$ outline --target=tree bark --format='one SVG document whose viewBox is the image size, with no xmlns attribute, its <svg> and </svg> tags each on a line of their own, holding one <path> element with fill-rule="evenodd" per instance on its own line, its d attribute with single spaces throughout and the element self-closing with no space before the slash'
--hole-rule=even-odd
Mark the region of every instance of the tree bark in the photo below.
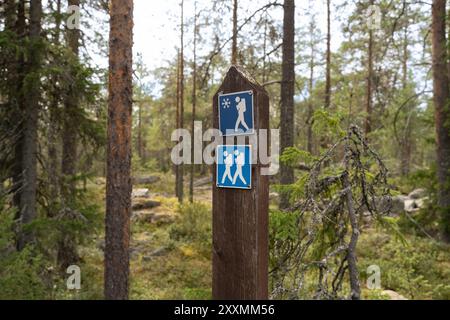
<svg viewBox="0 0 450 320">
<path fill-rule="evenodd" d="M 128 299 L 129 279 L 129 252 L 131 201 L 131 145 L 132 103 L 133 92 L 132 87 L 132 57 L 133 35 L 133 0 L 112 0 L 110 4 L 109 77 L 108 122 L 107 167 L 106 200 L 105 279 L 104 293 L 107 300 L 121 300 Z"/>
<path fill-rule="evenodd" d="M 20 218 L 21 211 L 20 202 L 20 198 L 23 182 L 22 154 L 24 133 L 24 117 L 23 115 L 25 107 L 25 97 L 23 88 L 24 84 L 25 71 L 24 54 L 22 50 L 18 55 L 16 68 L 17 76 L 16 85 L 12 85 L 15 91 L 15 97 L 12 104 L 15 109 L 13 113 L 14 122 L 18 124 L 15 131 L 16 141 L 14 149 L 14 162 L 12 170 L 12 179 L 13 185 L 12 189 L 13 195 L 13 204 L 17 209 L 16 219 Z M 16 37 L 21 40 L 26 37 L 25 0 L 19 0 L 17 6 L 17 17 L 15 29 Z M 14 96 L 11 92 L 11 97 Z"/>
<path fill-rule="evenodd" d="M 60 99 L 57 84 L 58 80 L 58 76 L 53 76 L 52 81 L 53 91 L 51 105 L 49 108 L 50 118 L 50 122 L 48 125 L 48 161 L 49 163 L 48 168 L 49 190 L 51 206 L 51 211 L 50 216 L 56 215 L 53 211 L 59 196 L 59 170 L 57 144 L 57 115 Z M 57 0 L 56 3 L 55 28 L 55 35 L 53 40 L 55 45 L 59 46 L 60 44 L 61 11 L 61 0 Z"/>
<path fill-rule="evenodd" d="M 314 22 L 312 19 L 310 22 L 310 27 L 309 31 L 310 35 L 310 66 L 309 64 L 310 70 L 309 81 L 308 85 L 309 93 L 308 105 L 307 118 L 307 151 L 311 154 L 313 154 L 313 122 L 312 120 L 314 111 L 313 96 L 313 83 L 314 79 L 315 59 L 315 54 L 314 31 L 315 33 L 314 26 Z"/>
<path fill-rule="evenodd" d="M 346 142 L 345 147 L 345 155 L 344 162 L 346 171 L 343 177 L 343 187 L 347 190 L 346 197 L 346 201 L 349 218 L 352 232 L 351 235 L 347 253 L 347 260 L 349 271 L 350 284 L 351 292 L 350 296 L 352 300 L 359 300 L 361 293 L 359 278 L 359 274 L 357 266 L 356 253 L 356 249 L 359 236 L 358 219 L 355 210 L 354 206 L 352 186 L 349 177 L 351 151 L 349 145 L 351 142 L 351 137 L 349 136 Z"/>
<path fill-rule="evenodd" d="M 180 69 L 179 92 L 179 103 L 180 107 L 179 112 L 180 112 L 179 117 L 179 125 L 178 129 L 184 129 L 184 0 L 182 0 L 180 4 L 181 10 L 181 21 L 180 44 Z M 179 203 L 183 202 L 184 194 L 184 167 L 182 163 L 178 168 L 177 191 L 177 195 Z"/>
<path fill-rule="evenodd" d="M 238 1 L 239 0 L 233 0 L 233 26 L 232 45 L 232 51 L 231 64 L 236 66 L 237 62 L 237 57 L 238 53 L 237 46 L 238 28 L 237 21 Z"/>
<path fill-rule="evenodd" d="M 350 296 L 352 300 L 359 300 L 361 294 L 359 278 L 359 274 L 357 266 L 356 255 L 356 250 L 357 242 L 359 237 L 358 220 L 356 216 L 353 204 L 353 196 L 350 184 L 348 180 L 348 174 L 344 176 L 344 187 L 348 188 L 347 195 L 347 207 L 351 224 L 351 228 L 352 232 L 349 245 L 348 246 L 347 259 L 349 270 L 350 286 L 351 290 L 351 294 Z"/>
<path fill-rule="evenodd" d="M 138 154 L 142 164 L 146 164 L 145 163 L 143 160 L 143 149 L 142 130 L 142 101 L 138 101 L 138 124 L 137 128 L 138 132 L 137 135 L 137 148 Z"/>
<path fill-rule="evenodd" d="M 5 3 L 1 6 L 4 6 L 5 18 L 5 30 L 7 30 L 13 32 L 14 30 L 15 25 L 17 17 L 17 10 L 16 1 L 14 0 L 5 0 Z"/>
<path fill-rule="evenodd" d="M 329 110 L 331 103 L 331 13 L 330 4 L 331 0 L 327 0 L 327 36 L 326 63 L 326 75 L 325 98 L 325 108 Z"/>
<path fill-rule="evenodd" d="M 189 199 L 192 204 L 194 197 L 194 180 L 195 170 L 194 157 L 195 147 L 194 145 L 195 141 L 194 137 L 195 129 L 196 107 L 197 97 L 197 91 L 196 93 L 197 85 L 197 39 L 198 35 L 197 16 L 197 2 L 195 2 L 194 7 L 194 28 L 193 51 L 193 80 L 192 99 L 192 109 L 191 132 L 191 155 L 190 178 Z"/>
<path fill-rule="evenodd" d="M 74 178 L 76 174 L 77 146 L 77 137 L 78 123 L 76 114 L 79 107 L 79 102 L 76 81 L 75 66 L 71 65 L 71 81 L 67 95 L 64 104 L 64 115 L 62 139 L 62 157 L 61 170 L 63 179 L 62 194 L 63 206 L 70 207 L 74 205 L 76 190 L 76 182 Z M 79 262 L 80 258 L 78 254 L 75 241 L 70 234 L 63 234 L 58 244 L 58 254 L 57 256 L 58 264 L 63 271 L 71 265 Z M 73 64 L 78 63 L 80 32 L 78 29 L 67 29 L 66 34 L 68 47 L 72 55 L 71 59 Z M 68 6 L 80 6 L 80 0 L 68 0 Z"/>
<path fill-rule="evenodd" d="M 41 29 L 42 7 L 41 0 L 30 0 L 30 7 L 29 49 L 29 67 L 27 71 L 30 78 L 29 84 L 26 87 L 27 94 L 24 117 L 24 131 L 22 151 L 23 186 L 20 195 L 20 218 L 22 226 L 30 223 L 36 218 L 37 214 L 36 202 L 37 190 L 37 160 L 38 144 L 37 140 L 38 134 L 38 124 L 40 91 L 40 50 L 39 46 Z M 18 238 L 18 249 L 21 250 L 34 239 L 31 232 L 24 232 L 22 229 Z"/>
<path fill-rule="evenodd" d="M 366 136 L 371 132 L 372 128 L 372 91 L 373 69 L 373 31 L 369 30 L 368 48 L 367 65 L 367 76 L 366 99 L 366 109 L 365 128 L 365 132 Z M 374 4 L 374 0 L 370 0 L 370 5 Z"/>
<path fill-rule="evenodd" d="M 412 135 L 411 128 L 410 118 L 408 114 L 405 123 L 405 127 L 403 135 L 403 142 L 401 147 L 400 145 L 401 161 L 401 172 L 402 176 L 407 176 L 410 172 L 411 158 L 412 142 L 411 133 Z M 402 74 L 402 82 L 403 90 L 406 92 L 408 85 L 408 60 L 409 56 L 408 49 L 408 26 L 406 25 L 404 29 L 403 44 Z"/>
<path fill-rule="evenodd" d="M 265 16 L 264 23 L 264 29 L 263 48 L 263 52 L 262 71 L 262 82 L 264 85 L 267 81 L 267 77 L 266 74 L 267 74 L 266 70 L 266 66 L 267 62 L 266 63 L 267 56 L 266 58 L 267 52 L 267 40 L 268 34 L 267 36 L 268 22 L 268 14 L 267 11 Z"/>
<path fill-rule="evenodd" d="M 72 66 L 71 75 L 72 81 L 69 86 L 69 90 L 64 105 L 64 123 L 62 140 L 63 144 L 62 159 L 62 175 L 64 179 L 64 189 L 67 191 L 63 193 L 64 201 L 68 201 L 74 195 L 76 186 L 74 181 L 74 177 L 76 173 L 77 145 L 77 122 L 76 115 L 78 107 L 78 93 L 76 92 L 75 75 L 75 68 Z M 78 61 L 79 47 L 80 31 L 77 29 L 67 29 L 67 43 L 72 55 L 74 64 Z M 68 0 L 68 5 L 80 6 L 80 0 Z"/>
<path fill-rule="evenodd" d="M 442 234 L 445 241 L 450 242 L 450 130 L 449 126 L 450 120 L 449 97 L 449 84 L 447 58 L 446 49 L 447 51 L 446 26 L 446 0 L 433 0 L 432 9 L 432 34 L 433 80 L 436 132 L 437 156 L 437 176 L 439 185 L 438 200 L 438 205 L 442 214 Z"/>
<path fill-rule="evenodd" d="M 7 64 L 8 72 L 7 76 L 8 94 L 8 107 L 2 112 L 5 112 L 10 123 L 14 125 L 13 130 L 13 140 L 15 143 L 15 158 L 12 164 L 13 165 L 11 177 L 13 178 L 13 184 L 12 188 L 13 194 L 13 205 L 19 208 L 20 204 L 20 199 L 18 190 L 20 190 L 21 176 L 21 156 L 22 148 L 17 146 L 22 135 L 20 127 L 21 119 L 22 116 L 20 111 L 17 97 L 18 93 L 17 88 L 17 84 L 20 76 L 19 71 L 20 67 L 19 63 L 19 59 L 11 59 Z M 15 0 L 6 0 L 2 7 L 5 13 L 5 17 L 4 30 L 12 34 L 15 40 L 19 41 L 19 33 L 17 29 L 18 15 L 18 7 Z M 0 184 L 3 184 L 3 180 L 1 180 Z"/>
<path fill-rule="evenodd" d="M 177 53 L 177 66 L 176 87 L 176 122 L 175 129 L 178 129 L 180 126 L 180 51 L 178 48 Z M 174 165 L 175 177 L 175 194 L 178 200 L 180 198 L 179 193 L 180 168 L 180 166 L 178 165 Z"/>
<path fill-rule="evenodd" d="M 284 19 L 283 23 L 282 72 L 281 95 L 280 130 L 280 142 L 281 152 L 285 151 L 287 147 L 294 147 L 294 102 L 295 80 L 295 45 L 294 41 L 295 33 L 295 5 L 294 0 L 284 0 Z M 280 181 L 282 185 L 292 184 L 294 181 L 294 172 L 292 167 L 280 164 Z M 289 195 L 282 192 L 280 199 L 280 208 L 284 209 L 289 206 Z"/>
</svg>

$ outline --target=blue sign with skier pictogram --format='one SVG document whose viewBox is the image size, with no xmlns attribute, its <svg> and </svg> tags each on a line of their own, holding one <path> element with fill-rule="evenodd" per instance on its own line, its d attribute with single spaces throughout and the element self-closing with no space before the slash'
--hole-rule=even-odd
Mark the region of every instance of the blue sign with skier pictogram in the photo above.
<svg viewBox="0 0 450 320">
<path fill-rule="evenodd" d="M 237 92 L 218 95 L 219 121 L 219 129 L 223 137 L 224 136 L 249 135 L 254 133 L 254 100 L 253 91 L 247 91 Z"/>
</svg>

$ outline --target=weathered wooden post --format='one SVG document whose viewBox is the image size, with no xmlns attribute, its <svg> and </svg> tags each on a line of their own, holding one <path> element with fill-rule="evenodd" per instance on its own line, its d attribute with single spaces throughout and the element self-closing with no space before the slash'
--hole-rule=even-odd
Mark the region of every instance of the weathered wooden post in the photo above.
<svg viewBox="0 0 450 320">
<path fill-rule="evenodd" d="M 219 169 L 214 170 L 213 201 L 213 282 L 212 286 L 213 298 L 218 300 L 241 299 L 252 300 L 268 298 L 268 207 L 269 185 L 268 177 L 261 174 L 261 165 L 258 161 L 250 166 L 247 173 L 241 175 L 235 170 L 239 164 L 239 151 L 227 152 L 231 146 L 223 146 L 221 157 L 226 160 L 227 156 L 232 157 L 237 164 L 231 167 L 231 176 L 235 176 L 234 181 L 228 177 L 223 168 L 218 177 Z M 245 136 L 245 145 L 250 145 L 252 136 L 257 134 L 260 129 L 269 129 L 269 98 L 265 89 L 240 67 L 232 66 L 229 70 L 222 84 L 213 100 L 214 127 L 223 131 L 224 121 L 221 108 L 228 108 L 234 111 L 236 115 L 230 122 L 232 128 L 227 136 Z M 240 130 L 235 131 L 235 124 Z M 251 182 L 247 180 L 250 174 Z"/>
</svg>

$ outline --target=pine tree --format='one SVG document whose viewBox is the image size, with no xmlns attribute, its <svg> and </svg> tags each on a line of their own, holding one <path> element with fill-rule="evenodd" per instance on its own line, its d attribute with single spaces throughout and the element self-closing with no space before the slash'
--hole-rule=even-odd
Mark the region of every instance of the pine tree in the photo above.
<svg viewBox="0 0 450 320">
<path fill-rule="evenodd" d="M 281 87 L 281 103 L 280 126 L 280 144 L 281 152 L 285 151 L 287 147 L 294 147 L 294 102 L 295 80 L 295 32 L 295 5 L 294 0 L 284 0 L 283 43 L 282 80 Z M 280 181 L 282 185 L 292 184 L 294 181 L 294 173 L 293 168 L 281 163 L 280 170 Z M 280 208 L 287 208 L 289 205 L 289 195 L 282 192 L 280 202 Z"/>
<path fill-rule="evenodd" d="M 110 41 L 109 74 L 108 123 L 107 170 L 106 203 L 105 262 L 105 284 L 104 291 L 106 299 L 119 300 L 128 299 L 129 279 L 129 253 L 130 231 L 131 197 L 131 142 L 132 98 L 132 57 L 133 29 L 133 0 L 111 0 L 110 5 Z"/>
</svg>

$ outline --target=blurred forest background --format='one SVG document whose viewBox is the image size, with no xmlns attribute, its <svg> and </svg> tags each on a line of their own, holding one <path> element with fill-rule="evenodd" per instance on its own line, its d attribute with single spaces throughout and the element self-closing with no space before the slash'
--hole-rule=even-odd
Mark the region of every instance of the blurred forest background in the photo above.
<svg viewBox="0 0 450 320">
<path fill-rule="evenodd" d="M 177 31 L 179 40 L 164 55 L 165 63 L 155 68 L 146 65 L 140 51 L 133 54 L 132 156 L 131 167 L 133 180 L 130 251 L 130 299 L 211 299 L 211 172 L 208 165 L 173 165 L 170 156 L 174 146 L 170 133 L 176 128 L 193 129 L 193 121 L 202 121 L 204 131 L 212 126 L 212 99 L 231 64 L 242 66 L 268 91 L 270 98 L 270 127 L 281 129 L 281 173 L 270 178 L 270 294 L 273 299 L 336 299 L 343 298 L 386 299 L 450 299 L 450 138 L 449 83 L 447 3 L 443 1 L 372 0 L 368 1 L 327 0 L 313 1 L 273 0 L 215 0 L 211 1 L 177 0 L 176 11 L 168 12 L 166 27 Z M 108 97 L 108 38 L 110 6 L 107 0 L 1 0 L 0 9 L 0 299 L 104 299 L 104 272 Z M 81 289 L 69 290 L 66 285 L 69 265 L 81 267 Z M 80 25 L 77 27 L 76 8 L 80 7 Z M 381 274 L 379 284 L 373 276 L 378 269 Z M 354 209 L 348 208 L 350 193 Z"/>
</svg>

